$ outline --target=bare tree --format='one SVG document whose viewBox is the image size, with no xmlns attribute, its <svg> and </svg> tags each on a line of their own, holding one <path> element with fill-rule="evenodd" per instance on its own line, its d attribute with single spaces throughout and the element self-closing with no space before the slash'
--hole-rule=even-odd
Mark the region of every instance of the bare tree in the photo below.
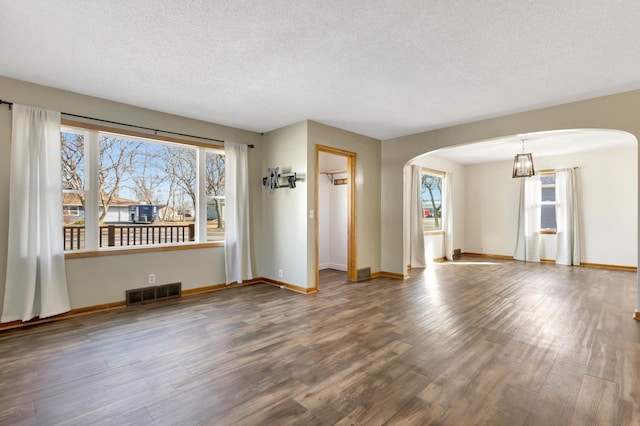
<svg viewBox="0 0 640 426">
<path fill-rule="evenodd" d="M 143 143 L 135 140 L 110 136 L 101 135 L 99 141 L 100 165 L 98 174 L 99 180 L 99 187 L 100 203 L 102 207 L 102 211 L 99 217 L 99 222 L 102 223 L 114 198 L 118 196 L 119 190 L 123 181 L 132 171 L 134 167 L 136 154 Z"/>
<path fill-rule="evenodd" d="M 162 220 L 166 220 L 171 202 L 176 206 L 176 193 L 181 192 L 180 207 L 184 216 L 186 210 L 196 206 L 196 184 L 197 174 L 195 149 L 175 146 L 160 146 L 153 148 L 144 142 L 122 137 L 101 134 L 99 140 L 99 165 L 98 176 L 100 204 L 103 208 L 98 219 L 102 224 L 110 207 L 122 188 L 130 189 L 140 201 L 165 207 Z M 80 134 L 68 134 L 62 133 L 62 150 L 63 186 L 68 189 L 82 190 L 84 177 L 84 137 Z M 216 196 L 224 196 L 224 157 L 219 155 L 208 155 L 207 171 L 210 176 L 207 193 Z M 216 212 L 221 217 L 221 202 L 217 199 Z M 83 207 L 85 203 L 84 194 L 79 194 Z"/>
<path fill-rule="evenodd" d="M 66 133 L 61 132 L 62 185 L 63 189 L 82 191 L 84 189 L 84 178 L 85 174 L 84 161 L 84 134 Z M 78 193 L 83 209 L 85 205 L 85 198 L 84 193 Z"/>
<path fill-rule="evenodd" d="M 442 191 L 442 178 L 436 176 L 432 176 L 423 174 L 421 177 L 422 189 L 423 194 L 426 190 L 428 192 L 430 197 L 434 219 L 434 226 L 439 229 L 440 223 L 441 210 L 442 204 L 436 206 L 434 193 L 437 188 L 437 192 L 441 197 Z"/>
<path fill-rule="evenodd" d="M 154 204 L 159 206 L 159 216 L 160 220 L 166 220 L 168 211 L 167 207 L 172 197 L 175 188 L 174 179 L 165 173 L 164 167 L 161 166 L 162 162 L 161 151 L 155 146 L 145 144 L 143 149 L 138 152 L 135 159 L 134 170 L 131 174 L 127 187 L 135 194 L 138 201 L 148 204 Z M 164 185 L 168 183 L 168 188 Z"/>
<path fill-rule="evenodd" d="M 214 207 L 216 212 L 217 222 L 217 228 L 222 229 L 222 216 L 221 199 L 216 197 L 224 196 L 225 180 L 225 156 L 218 154 L 209 152 L 206 156 L 206 188 L 207 196 L 214 196 Z"/>
<path fill-rule="evenodd" d="M 188 148 L 166 146 L 163 153 L 163 161 L 166 173 L 171 182 L 170 185 L 173 189 L 173 192 L 180 190 L 190 199 L 192 208 L 196 206 L 196 181 L 197 177 L 196 158 L 196 150 Z M 184 210 L 186 207 L 183 202 L 180 207 Z"/>
<path fill-rule="evenodd" d="M 162 192 L 158 192 L 155 199 L 154 204 L 158 205 L 158 216 L 161 221 L 165 221 L 173 219 L 171 204 L 172 200 L 175 200 L 176 184 L 175 180 L 168 176 L 166 176 L 162 182 L 166 184 L 165 185 Z M 175 209 L 175 201 L 173 204 Z"/>
</svg>

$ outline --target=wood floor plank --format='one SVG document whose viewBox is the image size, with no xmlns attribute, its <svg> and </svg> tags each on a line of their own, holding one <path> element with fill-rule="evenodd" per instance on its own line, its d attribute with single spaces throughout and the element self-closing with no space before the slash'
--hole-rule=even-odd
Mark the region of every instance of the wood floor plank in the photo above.
<svg viewBox="0 0 640 426">
<path fill-rule="evenodd" d="M 558 359 L 555 362 L 549 374 L 539 392 L 525 423 L 527 425 L 569 424 L 573 416 L 578 397 L 586 371 L 586 366 L 582 364 Z"/>
<path fill-rule="evenodd" d="M 308 409 L 316 409 L 328 403 L 333 399 L 339 397 L 339 392 L 343 389 L 348 387 L 358 381 L 366 378 L 370 370 L 375 370 L 390 362 L 400 354 L 408 349 L 409 345 L 396 341 L 368 354 L 360 361 L 352 364 L 329 377 L 317 385 L 313 386 L 308 389 L 300 396 L 295 398 L 297 402 Z"/>
<path fill-rule="evenodd" d="M 389 425 L 397 426 L 432 425 L 444 424 L 444 420 L 446 413 L 446 409 L 442 407 L 429 403 L 420 398 L 414 397 L 398 411 L 384 424 Z"/>
<path fill-rule="evenodd" d="M 476 375 L 481 374 L 486 365 L 490 362 L 494 355 L 497 345 L 491 342 L 481 340 L 475 350 L 469 351 L 462 357 L 458 358 L 458 362 L 454 364 L 450 364 L 447 369 L 441 375 L 418 394 L 417 396 L 432 404 L 444 407 L 449 407 L 453 402 L 458 400 L 464 393 Z"/>
<path fill-rule="evenodd" d="M 262 283 L 92 314 L 0 333 L 0 425 L 111 424 L 197 425 L 266 424 L 316 425 L 352 424 L 493 425 L 640 424 L 640 322 L 631 319 L 637 294 L 636 273 L 464 257 L 461 261 L 436 263 L 423 270 L 412 270 L 407 280 L 380 278 L 360 283 L 347 283 L 344 271 L 321 271 L 320 292 L 306 296 Z"/>
<path fill-rule="evenodd" d="M 518 426 L 524 424 L 537 396 L 537 392 L 511 385 L 505 385 L 500 392 L 481 420 L 477 424 L 496 426 L 500 425 L 509 426 Z"/>
<path fill-rule="evenodd" d="M 426 386 L 429 380 L 425 377 L 413 371 L 408 371 L 391 384 L 387 384 L 377 389 L 369 389 L 358 397 L 358 407 L 343 418 L 337 425 L 370 424 L 382 424 L 391 418 L 413 399 L 417 392 L 418 392 Z"/>
<path fill-rule="evenodd" d="M 575 411 L 572 418 L 571 424 L 576 426 L 597 425 L 612 425 L 616 423 L 617 414 L 619 408 L 616 402 L 618 391 L 618 384 L 586 375 L 584 378 L 577 402 Z"/>
<path fill-rule="evenodd" d="M 16 424 L 22 421 L 31 421 L 35 414 L 35 406 L 33 402 L 25 402 L 17 405 L 9 406 L 0 411 L 0 424 Z"/>
</svg>

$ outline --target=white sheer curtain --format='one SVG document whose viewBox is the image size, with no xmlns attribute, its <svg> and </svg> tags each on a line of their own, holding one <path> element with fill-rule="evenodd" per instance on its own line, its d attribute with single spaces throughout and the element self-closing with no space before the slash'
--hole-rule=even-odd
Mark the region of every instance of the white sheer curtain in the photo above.
<svg viewBox="0 0 640 426">
<path fill-rule="evenodd" d="M 12 123 L 8 249 L 4 301 L 1 322 L 21 320 L 26 321 L 37 316 L 43 318 L 59 314 L 70 310 L 65 267 L 62 227 L 60 113 L 22 105 L 14 104 L 12 108 Z"/>
<path fill-rule="evenodd" d="M 225 184 L 225 262 L 226 284 L 236 282 L 240 283 L 244 280 L 252 279 L 249 224 L 250 220 L 249 206 L 248 170 L 247 145 L 225 142 L 225 155 L 226 159 Z"/>
<path fill-rule="evenodd" d="M 522 260 L 532 262 L 540 262 L 539 241 L 539 233 L 541 225 L 541 213 L 540 209 L 541 201 L 541 184 L 538 176 L 533 176 L 528 178 L 522 178 L 521 184 L 520 197 L 519 215 L 516 246 L 514 257 L 517 260 Z"/>
<path fill-rule="evenodd" d="M 426 268 L 424 240 L 424 233 L 421 186 L 421 167 L 414 165 L 411 167 L 410 204 L 410 264 L 412 268 Z"/>
<path fill-rule="evenodd" d="M 452 192 L 453 184 L 452 186 L 453 174 L 450 172 L 446 172 L 444 179 L 443 210 L 443 215 L 444 221 L 443 225 L 444 231 L 444 237 L 443 241 L 444 247 L 444 253 L 447 260 L 453 260 L 453 213 Z"/>
<path fill-rule="evenodd" d="M 557 239 L 556 264 L 580 266 L 580 239 L 578 209 L 576 177 L 575 171 L 572 167 L 571 169 L 562 169 L 556 171 L 556 203 Z"/>
</svg>

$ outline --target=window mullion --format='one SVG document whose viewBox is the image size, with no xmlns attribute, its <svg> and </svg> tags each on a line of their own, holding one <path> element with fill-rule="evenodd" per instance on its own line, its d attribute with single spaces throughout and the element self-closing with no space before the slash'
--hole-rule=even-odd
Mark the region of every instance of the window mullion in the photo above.
<svg viewBox="0 0 640 426">
<path fill-rule="evenodd" d="M 198 147 L 197 152 L 197 170 L 196 207 L 196 242 L 207 242 L 207 206 L 206 183 L 206 149 L 203 147 Z"/>
<path fill-rule="evenodd" d="M 89 132 L 88 143 L 85 144 L 85 156 L 86 160 L 85 165 L 86 170 L 85 181 L 85 240 L 86 250 L 93 251 L 99 249 L 99 240 L 100 236 L 98 219 L 99 213 L 98 209 L 99 201 L 99 196 L 98 192 L 99 186 L 98 176 L 99 160 L 99 139 L 98 132 L 93 130 Z"/>
</svg>

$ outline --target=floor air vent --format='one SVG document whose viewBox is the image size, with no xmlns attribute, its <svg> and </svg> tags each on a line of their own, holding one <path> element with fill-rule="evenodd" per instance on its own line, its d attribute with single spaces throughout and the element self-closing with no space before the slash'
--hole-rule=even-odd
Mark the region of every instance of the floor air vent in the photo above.
<svg viewBox="0 0 640 426">
<path fill-rule="evenodd" d="M 150 302 L 156 300 L 171 298 L 181 297 L 181 283 L 171 283 L 157 286 L 134 289 L 126 291 L 126 305 L 132 305 Z"/>
<path fill-rule="evenodd" d="M 357 270 L 357 282 L 369 280 L 371 279 L 371 274 L 370 267 L 365 267 L 367 268 L 362 268 Z"/>
</svg>

